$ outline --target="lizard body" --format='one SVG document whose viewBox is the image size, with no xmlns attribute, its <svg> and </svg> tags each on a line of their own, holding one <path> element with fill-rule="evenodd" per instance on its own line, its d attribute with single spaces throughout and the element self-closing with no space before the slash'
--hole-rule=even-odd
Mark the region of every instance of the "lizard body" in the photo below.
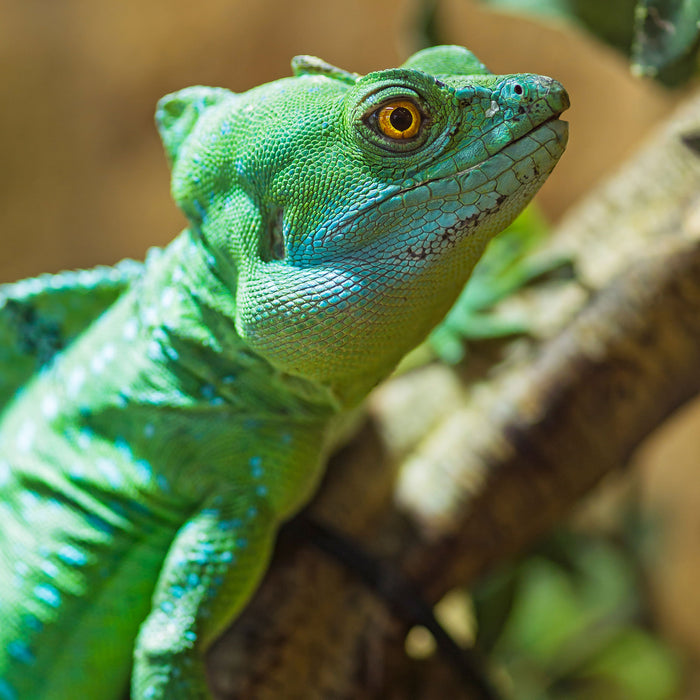
<svg viewBox="0 0 700 700">
<path fill-rule="evenodd" d="M 523 208 L 553 168 L 565 147 L 566 126 L 557 116 L 569 106 L 565 91 L 554 80 L 532 75 L 493 76 L 465 48 L 442 47 L 417 53 L 402 66 L 360 77 L 306 56 L 294 60 L 294 76 L 236 94 L 219 88 L 190 87 L 160 101 L 156 119 L 173 171 L 172 194 L 191 224 L 168 248 L 151 253 L 144 264 L 126 263 L 115 271 L 105 268 L 90 281 L 68 274 L 0 288 L 0 359 L 5 365 L 21 357 L 0 387 L 0 700 L 110 699 L 122 695 L 133 663 L 132 697 L 138 700 L 209 698 L 202 664 L 204 652 L 243 607 L 264 572 L 278 525 L 311 497 L 332 442 L 335 423 L 432 330 L 456 298 L 489 240 Z"/>
</svg>

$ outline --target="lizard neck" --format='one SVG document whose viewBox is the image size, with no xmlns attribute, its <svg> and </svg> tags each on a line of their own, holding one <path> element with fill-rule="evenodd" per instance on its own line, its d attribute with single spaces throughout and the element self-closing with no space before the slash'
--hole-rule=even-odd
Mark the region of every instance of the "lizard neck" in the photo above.
<svg viewBox="0 0 700 700">
<path fill-rule="evenodd" d="M 56 404 L 61 407 L 59 419 L 73 427 L 64 437 L 80 449 L 95 437 L 118 451 L 121 444 L 133 463 L 141 459 L 157 468 L 167 469 L 170 476 L 189 473 L 193 464 L 206 464 L 209 475 L 229 467 L 233 456 L 255 458 L 260 445 L 271 445 L 300 457 L 304 463 L 315 464 L 326 447 L 327 426 L 338 410 L 325 387 L 284 374 L 249 349 L 235 331 L 235 289 L 228 287 L 214 274 L 206 252 L 195 236 L 186 231 L 164 250 L 149 253 L 142 278 L 72 346 L 54 368 Z M 184 480 L 183 490 L 192 491 L 192 480 Z"/>
<path fill-rule="evenodd" d="M 162 252 L 150 256 L 143 279 L 133 291 L 131 320 L 127 320 L 125 330 L 148 339 L 147 355 L 153 363 L 153 377 L 163 376 L 192 400 L 212 406 L 239 406 L 249 411 L 258 409 L 268 415 L 328 416 L 341 408 L 332 392 L 322 384 L 284 373 L 249 348 L 236 331 L 235 273 L 229 270 L 226 281 L 219 274 L 216 262 L 208 252 L 197 234 L 186 230 Z"/>
</svg>

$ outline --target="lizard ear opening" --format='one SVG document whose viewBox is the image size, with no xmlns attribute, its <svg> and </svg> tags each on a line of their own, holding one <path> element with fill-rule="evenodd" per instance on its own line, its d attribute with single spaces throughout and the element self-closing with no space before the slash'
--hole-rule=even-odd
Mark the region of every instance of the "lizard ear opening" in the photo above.
<svg viewBox="0 0 700 700">
<path fill-rule="evenodd" d="M 201 116 L 207 109 L 220 103 L 234 95 L 231 91 L 221 88 L 197 86 L 183 89 L 165 96 L 158 101 L 155 117 L 156 125 L 160 134 L 166 153 L 171 164 L 176 161 L 180 148 Z"/>
<path fill-rule="evenodd" d="M 444 45 L 427 48 L 411 56 L 402 66 L 404 68 L 417 69 L 432 75 L 490 75 L 491 73 L 475 55 L 464 47 L 453 45 Z"/>
</svg>

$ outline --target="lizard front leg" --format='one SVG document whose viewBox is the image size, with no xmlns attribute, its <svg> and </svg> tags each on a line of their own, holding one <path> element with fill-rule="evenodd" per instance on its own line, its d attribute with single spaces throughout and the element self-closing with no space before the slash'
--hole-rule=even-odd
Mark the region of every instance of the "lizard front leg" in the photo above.
<svg viewBox="0 0 700 700">
<path fill-rule="evenodd" d="M 132 693 L 133 700 L 209 700 L 211 696 L 206 683 L 203 660 L 206 650 L 246 603 L 266 568 L 271 551 L 276 522 L 265 502 L 259 499 L 253 500 L 239 492 L 215 495 L 181 528 L 166 558 L 153 598 L 151 611 L 141 628 L 136 645 Z"/>
</svg>

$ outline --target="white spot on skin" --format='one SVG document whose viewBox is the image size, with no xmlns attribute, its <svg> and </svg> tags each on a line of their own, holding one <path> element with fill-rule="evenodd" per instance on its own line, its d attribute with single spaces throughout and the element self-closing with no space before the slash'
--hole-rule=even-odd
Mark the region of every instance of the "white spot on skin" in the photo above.
<svg viewBox="0 0 700 700">
<path fill-rule="evenodd" d="M 103 458 L 97 459 L 97 470 L 105 477 L 107 481 L 112 487 L 117 488 L 123 484 L 123 477 L 117 466 L 113 461 Z"/>
<path fill-rule="evenodd" d="M 126 323 L 124 327 L 123 334 L 124 339 L 128 341 L 132 341 L 136 338 L 138 329 L 138 324 L 135 318 L 130 318 Z"/>
<path fill-rule="evenodd" d="M 36 493 L 29 491 L 24 491 L 18 496 L 23 509 L 23 515 L 28 522 L 35 518 L 31 517 L 35 514 L 39 498 Z"/>
<path fill-rule="evenodd" d="M 490 118 L 500 111 L 500 107 L 496 101 L 492 100 L 489 108 L 485 112 L 485 117 Z"/>
<path fill-rule="evenodd" d="M 92 430 L 83 428 L 80 432 L 77 439 L 77 443 L 81 450 L 86 451 L 91 448 L 90 446 L 93 435 Z"/>
<path fill-rule="evenodd" d="M 58 557 L 64 562 L 72 566 L 84 566 L 87 562 L 87 555 L 72 545 L 65 545 L 58 551 Z"/>
<path fill-rule="evenodd" d="M 53 586 L 46 584 L 40 584 L 34 588 L 34 593 L 37 598 L 54 608 L 58 608 L 61 603 L 61 599 L 59 591 Z"/>
<path fill-rule="evenodd" d="M 68 395 L 73 398 L 77 396 L 84 383 L 86 376 L 85 370 L 81 367 L 76 367 L 71 372 L 68 378 L 67 389 Z"/>
<path fill-rule="evenodd" d="M 28 452 L 32 447 L 34 440 L 36 431 L 36 427 L 32 421 L 25 421 L 20 428 L 16 440 L 17 449 L 21 452 Z"/>
<path fill-rule="evenodd" d="M 138 477 L 143 484 L 148 484 L 151 479 L 153 474 L 151 466 L 144 460 L 138 460 L 135 464 L 136 469 Z"/>
<path fill-rule="evenodd" d="M 0 460 L 0 487 L 4 486 L 9 482 L 10 476 L 10 466 L 8 462 Z"/>
<path fill-rule="evenodd" d="M 58 568 L 52 561 L 45 560 L 41 565 L 42 571 L 52 578 L 57 577 L 59 572 Z"/>
<path fill-rule="evenodd" d="M 99 374 L 103 371 L 105 367 L 105 363 L 103 358 L 100 354 L 96 354 L 92 359 L 90 363 L 90 367 L 91 371 L 95 374 Z"/>
<path fill-rule="evenodd" d="M 164 308 L 170 307 L 175 299 L 175 293 L 173 287 L 167 287 L 163 292 L 161 296 L 161 303 Z"/>
<path fill-rule="evenodd" d="M 155 326 L 158 320 L 157 315 L 155 309 L 149 307 L 144 311 L 143 317 L 144 323 L 148 326 Z"/>
<path fill-rule="evenodd" d="M 113 360 L 116 355 L 116 351 L 114 345 L 110 343 L 105 346 L 102 351 L 102 355 L 105 362 L 107 363 Z"/>
<path fill-rule="evenodd" d="M 149 358 L 155 361 L 160 361 L 162 358 L 162 352 L 159 343 L 155 341 L 151 341 L 148 346 L 147 353 Z"/>
<path fill-rule="evenodd" d="M 59 405 L 58 400 L 54 394 L 49 394 L 42 399 L 41 405 L 41 409 L 42 413 L 47 419 L 51 419 L 55 418 L 58 413 Z"/>
</svg>

